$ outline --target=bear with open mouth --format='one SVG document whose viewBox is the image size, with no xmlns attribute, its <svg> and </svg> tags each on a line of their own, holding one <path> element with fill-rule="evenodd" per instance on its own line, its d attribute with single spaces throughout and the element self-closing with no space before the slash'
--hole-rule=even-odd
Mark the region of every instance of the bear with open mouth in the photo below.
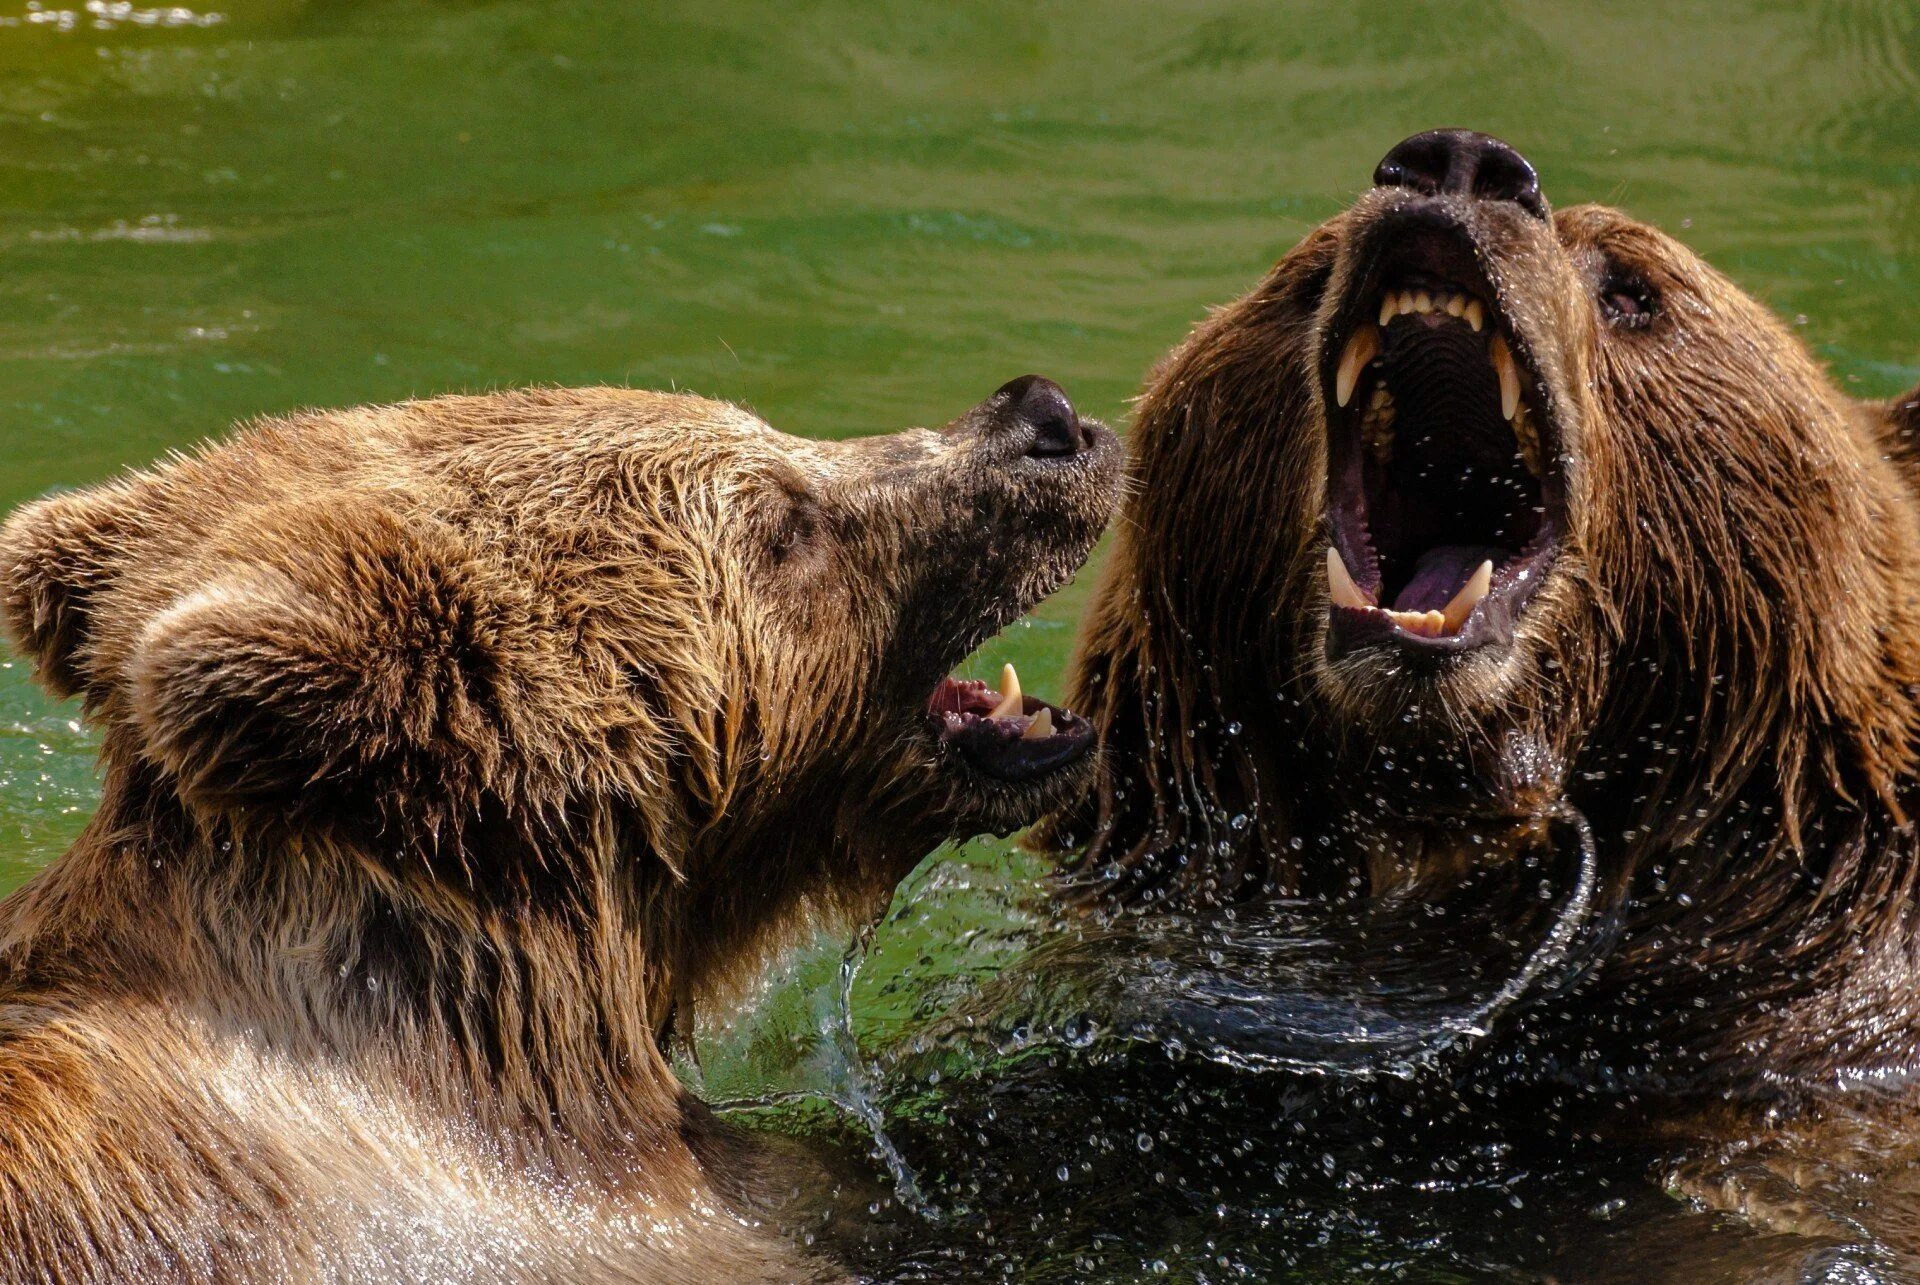
<svg viewBox="0 0 1920 1285">
<path fill-rule="evenodd" d="M 1086 786 L 1092 730 L 1079 716 L 1017 691 L 943 676 L 976 646 L 1063 583 L 1088 554 L 1118 497 L 1120 446 L 1047 380 L 1024 377 L 944 429 L 827 443 L 780 435 L 746 410 L 694 397 L 612 389 L 510 392 L 278 418 L 119 481 L 27 505 L 0 528 L 0 600 L 12 639 L 54 693 L 79 696 L 102 739 L 102 805 L 72 849 L 0 906 L 0 1276 L 8 1280 L 797 1280 L 830 1274 L 762 1228 L 781 1173 L 680 1089 L 662 1047 L 691 1001 L 725 992 L 813 912 L 863 912 L 943 840 L 1019 827 Z"/>
<path fill-rule="evenodd" d="M 1627 1094 L 1782 1102 L 1838 1078 L 1899 1080 L 1920 1060 L 1920 851 L 1912 820 L 1920 789 L 1920 393 L 1876 403 L 1845 396 L 1784 323 L 1673 238 L 1610 208 L 1550 209 L 1531 165 L 1504 142 L 1447 129 L 1406 139 L 1379 163 L 1371 190 L 1304 238 L 1249 294 L 1209 317 L 1150 377 L 1130 445 L 1136 481 L 1082 643 L 1072 695 L 1106 746 L 1099 790 L 1050 822 L 1049 842 L 1078 854 L 1077 873 L 1105 903 L 1194 907 L 1276 895 L 1436 902 L 1540 881 L 1533 855 L 1558 817 L 1583 816 L 1597 850 L 1596 918 L 1608 924 L 1606 945 L 1554 1020 L 1538 1015 L 1528 1055 L 1546 1074 Z"/>
</svg>

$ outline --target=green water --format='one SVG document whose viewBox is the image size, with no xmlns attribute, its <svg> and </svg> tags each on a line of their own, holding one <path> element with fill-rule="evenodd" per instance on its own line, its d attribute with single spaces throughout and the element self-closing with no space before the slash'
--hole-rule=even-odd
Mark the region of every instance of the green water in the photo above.
<svg viewBox="0 0 1920 1285">
<path fill-rule="evenodd" d="M 1381 152 L 1415 129 L 1457 123 L 1504 135 L 1536 162 L 1551 200 L 1611 200 L 1680 234 L 1790 318 L 1851 388 L 1888 395 L 1920 379 L 1920 11 L 1905 0 L 1571 4 L 1363 0 L 1271 6 L 1226 3 L 692 4 L 257 2 L 197 11 L 71 11 L 0 3 L 0 506 L 99 478 L 262 412 L 537 382 L 617 381 L 742 399 L 787 430 L 833 436 L 946 420 L 1016 373 L 1051 374 L 1089 411 L 1118 422 L 1146 370 L 1208 306 L 1233 297 L 1309 227 L 1360 191 Z M 59 853 L 95 797 L 89 737 L 13 663 L 0 669 L 0 891 Z M 1002 890 L 1028 867 L 985 845 L 948 870 L 942 911 L 873 959 L 855 997 L 864 1031 L 888 1021 L 891 990 L 909 974 L 979 972 L 982 957 L 953 942 L 1004 917 Z M 977 673 L 1011 657 L 1040 691 L 1055 689 L 1083 586 L 986 649 Z M 825 943 L 756 1000 L 755 1016 L 780 1029 L 812 1022 L 836 951 Z M 715 1083 L 753 1084 L 729 1046 L 721 1039 Z"/>
</svg>

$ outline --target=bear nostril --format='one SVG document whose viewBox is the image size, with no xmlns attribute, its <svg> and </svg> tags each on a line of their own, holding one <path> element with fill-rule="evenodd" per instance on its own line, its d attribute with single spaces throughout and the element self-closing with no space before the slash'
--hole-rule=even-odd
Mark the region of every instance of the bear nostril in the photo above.
<svg viewBox="0 0 1920 1285">
<path fill-rule="evenodd" d="M 1436 193 L 1446 190 L 1446 182 L 1453 162 L 1448 137 L 1454 131 L 1430 131 L 1404 140 L 1389 151 L 1376 168 L 1373 178 L 1375 186 L 1408 188 L 1429 193 Z"/>
<path fill-rule="evenodd" d="M 1053 415 L 1034 421 L 1035 438 L 1027 453 L 1032 456 L 1047 457 L 1071 455 L 1083 449 L 1085 443 L 1078 420 L 1069 407 L 1064 415 Z"/>
<path fill-rule="evenodd" d="M 1467 195 L 1485 200 L 1514 202 L 1538 218 L 1547 218 L 1547 209 L 1533 166 L 1511 146 L 1493 136 L 1462 129 L 1440 129 L 1414 135 L 1393 147 L 1375 169 L 1374 182 L 1377 186 L 1409 188 L 1426 193 Z"/>
<path fill-rule="evenodd" d="M 1033 437 L 1025 453 L 1037 457 L 1055 457 L 1076 454 L 1090 445 L 1090 437 L 1082 428 L 1075 408 L 1058 385 L 1036 374 L 1014 380 L 1001 388 L 995 396 L 1003 407 L 1007 423 L 1025 426 L 1032 431 Z"/>
</svg>

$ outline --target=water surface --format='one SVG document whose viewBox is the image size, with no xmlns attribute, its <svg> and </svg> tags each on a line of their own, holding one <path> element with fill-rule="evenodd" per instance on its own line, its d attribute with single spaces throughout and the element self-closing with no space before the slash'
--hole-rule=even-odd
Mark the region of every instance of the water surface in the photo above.
<svg viewBox="0 0 1920 1285">
<path fill-rule="evenodd" d="M 1358 193 L 1385 148 L 1418 128 L 1463 123 L 1508 137 L 1538 165 L 1552 201 L 1614 201 L 1682 236 L 1795 323 L 1849 388 L 1886 396 L 1920 380 L 1920 12 L 1903 0 L 1780 4 L 1308 3 L 803 4 L 325 3 L 261 0 L 191 9 L 0 4 L 0 505 L 101 478 L 263 412 L 528 383 L 622 382 L 740 399 L 789 430 L 831 437 L 942 421 L 1029 369 L 1060 379 L 1084 409 L 1119 423 L 1146 369 L 1204 310 L 1240 292 L 1306 229 Z M 847 1043 L 874 1059 L 1028 948 L 1034 913 L 1020 905 L 1040 867 L 1003 845 L 983 843 L 920 872 L 853 978 L 850 1036 L 834 1035 L 841 943 L 830 939 L 783 966 L 739 1020 L 710 1029 L 701 1068 L 711 1094 L 854 1094 Z M 1505 1169 L 1457 1206 L 1390 1185 L 1363 1198 L 1336 1179 L 1298 1206 L 1255 1207 L 1252 1180 L 1222 1188 L 1214 1231 L 1196 1234 L 1190 1217 L 1135 1221 L 1084 1265 L 1036 1231 L 1011 1250 L 968 1238 L 941 1263 L 1065 1279 L 1165 1271 L 1190 1279 L 1283 1273 L 1478 1272 L 1519 1258 L 1478 1254 L 1488 1208 L 1508 1208 Z M 53 858 L 83 823 L 95 799 L 90 737 L 13 663 L 0 662 L 0 891 Z M 1038 691 L 1056 689 L 1086 578 L 975 659 L 981 676 L 1012 658 Z M 774 1123 L 804 1129 L 808 1098 Z"/>
</svg>

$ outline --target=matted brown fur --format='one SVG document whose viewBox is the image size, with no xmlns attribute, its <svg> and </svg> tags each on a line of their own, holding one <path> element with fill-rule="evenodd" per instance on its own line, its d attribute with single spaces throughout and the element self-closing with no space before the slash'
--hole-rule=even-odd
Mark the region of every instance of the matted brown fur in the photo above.
<svg viewBox="0 0 1920 1285">
<path fill-rule="evenodd" d="M 1271 893 L 1439 896 L 1470 870 L 1499 866 L 1522 832 L 1564 798 L 1590 817 L 1625 932 L 1586 991 L 1593 1056 L 1627 1082 L 1761 1087 L 1899 1072 L 1920 1063 L 1920 841 L 1913 830 L 1920 681 L 1920 509 L 1914 469 L 1920 395 L 1873 403 L 1845 397 L 1786 325 L 1677 241 L 1615 210 L 1583 205 L 1541 219 L 1507 204 L 1448 197 L 1482 237 L 1483 264 L 1560 424 L 1569 518 L 1559 557 L 1513 640 L 1424 671 L 1327 653 L 1325 408 L 1334 358 L 1322 336 L 1352 278 L 1356 231 L 1419 196 L 1380 187 L 1304 238 L 1250 294 L 1210 315 L 1150 376 L 1130 444 L 1135 483 L 1083 638 L 1071 697 L 1104 733 L 1106 773 L 1094 797 L 1053 821 L 1051 838 L 1109 900 L 1197 905 Z M 1661 302 L 1648 327 L 1610 325 L 1596 301 L 1603 280 L 1620 273 L 1642 282 Z"/>
<path fill-rule="evenodd" d="M 1015 787 L 972 775 L 924 730 L 923 704 L 949 666 L 1067 576 L 1089 550 L 1115 498 L 1118 445 L 1092 425 L 1080 456 L 1037 466 L 1002 395 L 942 431 L 825 444 L 778 435 L 745 410 L 692 397 L 603 389 L 515 392 L 283 418 L 111 484 L 29 505 L 0 529 L 0 581 L 9 631 L 51 689 L 80 696 L 102 735 L 103 803 L 74 848 L 0 907 L 0 1277 L 10 1280 L 789 1280 L 823 1274 L 753 1221 L 770 1175 L 676 1084 L 660 1041 L 692 996 L 722 992 L 814 914 L 864 911 L 943 838 L 1026 823 L 1074 773 Z"/>
</svg>

